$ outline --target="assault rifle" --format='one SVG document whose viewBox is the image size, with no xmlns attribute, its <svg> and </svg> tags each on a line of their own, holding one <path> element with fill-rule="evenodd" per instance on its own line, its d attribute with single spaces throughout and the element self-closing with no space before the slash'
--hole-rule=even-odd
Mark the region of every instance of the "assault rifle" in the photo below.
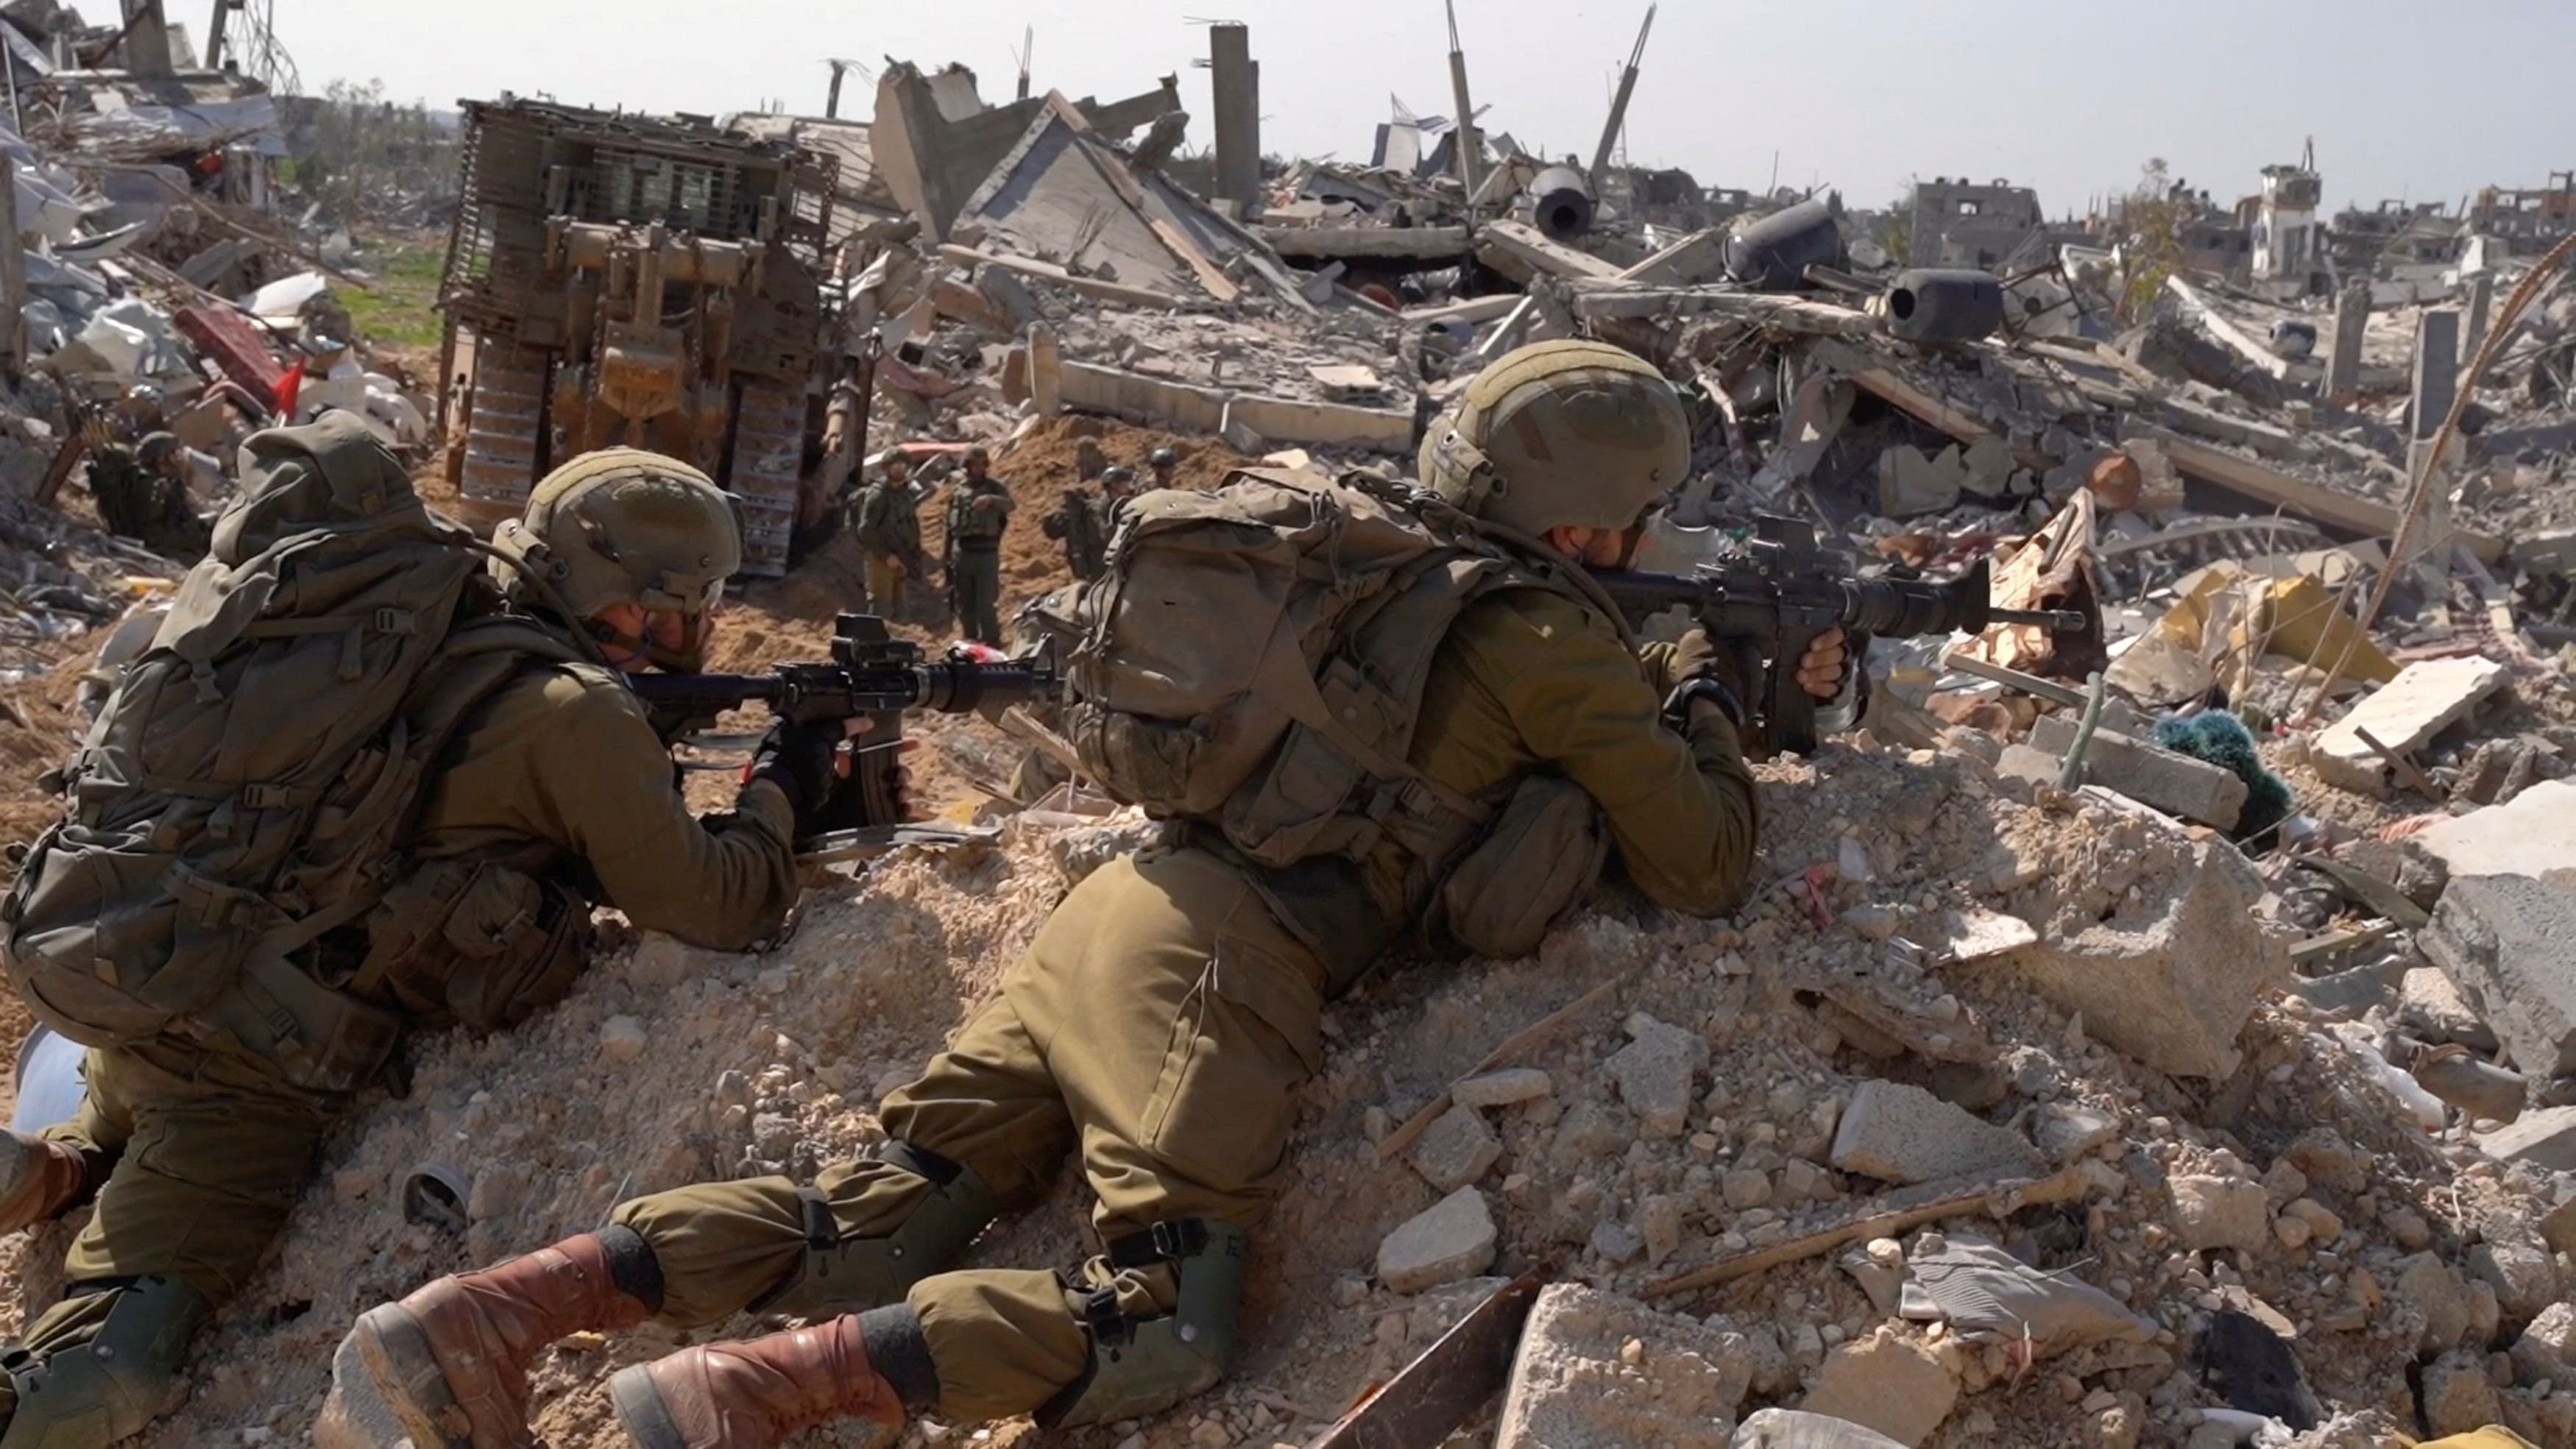
<svg viewBox="0 0 2576 1449">
<path fill-rule="evenodd" d="M 1751 534 L 1719 559 L 1684 576 L 1607 570 L 1591 575 L 1633 624 L 1673 607 L 1687 608 L 1717 648 L 1734 654 L 1735 676 L 1758 696 L 1744 702 L 1754 716 L 1744 746 L 1756 759 L 1785 752 L 1811 753 L 1817 743 L 1816 701 L 1797 680 L 1798 663 L 1816 636 L 1834 627 L 1844 630 L 1848 655 L 1860 668 L 1871 636 L 1901 638 L 1983 631 L 1995 623 L 2035 625 L 2056 633 L 2077 633 L 2092 625 L 2086 614 L 2072 610 L 1994 608 L 1990 602 L 1989 565 L 1982 559 L 1956 578 L 1945 581 L 1892 577 L 1854 577 L 1852 559 L 1819 546 L 1811 526 L 1795 518 L 1759 517 Z"/>
<path fill-rule="evenodd" d="M 820 722 L 867 716 L 877 727 L 855 740 L 851 773 L 836 784 L 828 800 L 801 823 L 803 850 L 838 832 L 898 824 L 897 753 L 904 711 L 918 708 L 954 714 L 1022 702 L 1055 688 L 1054 662 L 1044 658 L 999 658 L 960 645 L 933 659 L 919 645 L 890 635 L 881 616 L 840 614 L 827 661 L 783 663 L 759 674 L 632 674 L 627 681 L 659 722 L 682 730 L 705 727 L 720 713 L 757 701 L 774 715 L 798 722 Z"/>
</svg>

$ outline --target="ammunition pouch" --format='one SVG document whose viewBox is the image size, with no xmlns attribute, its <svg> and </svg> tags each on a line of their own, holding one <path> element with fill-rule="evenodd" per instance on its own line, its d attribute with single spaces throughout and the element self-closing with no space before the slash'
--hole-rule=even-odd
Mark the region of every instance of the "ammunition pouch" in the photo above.
<svg viewBox="0 0 2576 1449">
<path fill-rule="evenodd" d="M 193 1334 L 211 1313 L 211 1306 L 200 1292 L 174 1277 L 147 1276 L 127 1286 L 104 1290 L 96 1332 L 86 1341 L 39 1358 L 23 1346 L 0 1357 L 16 1396 L 16 1405 L 0 1438 L 0 1449 L 94 1449 L 138 1433 L 164 1409 Z"/>
<path fill-rule="evenodd" d="M 569 889 L 494 861 L 447 859 L 427 862 L 386 892 L 367 919 L 370 949 L 353 985 L 365 995 L 388 994 L 407 1011 L 435 1020 L 452 1020 L 480 1033 L 513 1027 L 570 992 L 585 963 L 592 935 L 590 903 Z"/>
<path fill-rule="evenodd" d="M 948 1269 L 1000 1211 L 999 1200 L 970 1168 L 892 1139 L 876 1148 L 875 1160 L 927 1180 L 933 1189 L 892 1233 L 880 1236 L 843 1237 L 827 1197 L 808 1184 L 797 1187 L 806 1233 L 806 1248 L 791 1276 L 747 1306 L 749 1311 L 804 1317 L 855 1312 L 901 1301 L 915 1282 Z"/>
<path fill-rule="evenodd" d="M 1177 1284 L 1172 1313 L 1138 1320 L 1121 1313 L 1114 1281 L 1072 1296 L 1091 1340 L 1092 1352 L 1083 1375 L 1038 1410 L 1035 1421 L 1043 1428 L 1106 1424 L 1158 1412 L 1215 1386 L 1235 1362 L 1237 1346 L 1236 1324 L 1248 1255 L 1248 1236 L 1241 1228 L 1203 1218 L 1164 1222 L 1109 1244 L 1106 1259 L 1112 1273 L 1171 1263 Z"/>
<path fill-rule="evenodd" d="M 1479 956 L 1512 960 L 1536 951 L 1552 921 L 1581 899 L 1598 880 L 1609 846 L 1598 805 L 1581 787 L 1557 774 L 1525 776 L 1481 835 L 1448 870 L 1440 882 L 1432 916 L 1456 942 Z"/>
</svg>

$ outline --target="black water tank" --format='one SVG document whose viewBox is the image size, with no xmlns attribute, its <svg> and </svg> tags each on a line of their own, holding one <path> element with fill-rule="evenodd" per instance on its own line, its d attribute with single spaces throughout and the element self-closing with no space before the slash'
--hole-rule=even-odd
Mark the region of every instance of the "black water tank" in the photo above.
<svg viewBox="0 0 2576 1449">
<path fill-rule="evenodd" d="M 1762 219 L 1727 238 L 1724 251 L 1727 277 L 1739 285 L 1760 291 L 1787 291 L 1803 288 L 1805 268 L 1817 264 L 1838 267 L 1845 265 L 1845 247 L 1838 223 L 1839 207 L 1831 197 L 1808 200 Z"/>
<path fill-rule="evenodd" d="M 1569 242 L 1589 233 L 1597 206 L 1588 180 L 1582 172 L 1562 165 L 1539 171 L 1526 188 L 1534 201 L 1534 222 L 1540 231 L 1554 241 Z"/>
<path fill-rule="evenodd" d="M 1885 321 L 1890 334 L 1902 340 L 1918 343 L 1962 343 L 1988 337 L 2002 325 L 2005 304 L 2000 279 L 1986 270 L 1963 269 L 1910 269 L 1895 276 L 1885 295 Z"/>
</svg>

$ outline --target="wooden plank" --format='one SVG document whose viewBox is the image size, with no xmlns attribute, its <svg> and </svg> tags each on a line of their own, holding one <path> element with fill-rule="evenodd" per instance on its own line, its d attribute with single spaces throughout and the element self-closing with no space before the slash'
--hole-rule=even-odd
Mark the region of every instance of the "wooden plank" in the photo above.
<svg viewBox="0 0 2576 1449">
<path fill-rule="evenodd" d="M 1718 1285 L 1776 1267 L 1820 1256 L 1848 1243 L 1895 1235 L 1926 1223 L 1982 1210 L 1999 1219 L 2030 1206 L 2072 1201 L 2081 1197 L 2085 1186 L 2079 1163 L 2043 1179 L 1999 1182 L 1925 1184 L 1864 1205 L 1834 1224 L 1771 1246 L 1742 1253 L 1645 1286 L 1641 1296 L 1653 1300 Z"/>
<path fill-rule="evenodd" d="M 2279 508 L 2316 523 L 2366 537 L 2392 538 L 2401 520 L 2397 508 L 2371 500 L 2354 497 L 2194 441 L 2168 429 L 2141 425 L 2136 432 L 2157 442 L 2177 469 L 2269 507 Z M 2503 555 L 2503 543 L 2491 535 L 2461 530 L 2453 538 L 2482 561 L 2491 561 Z"/>
</svg>

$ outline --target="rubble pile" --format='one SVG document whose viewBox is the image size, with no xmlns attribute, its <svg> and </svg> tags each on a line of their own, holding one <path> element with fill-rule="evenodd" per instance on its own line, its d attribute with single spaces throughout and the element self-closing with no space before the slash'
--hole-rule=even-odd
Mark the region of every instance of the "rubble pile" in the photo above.
<svg viewBox="0 0 2576 1449">
<path fill-rule="evenodd" d="M 1139 1431 L 1142 1445 L 1299 1443 L 1513 1274 L 1538 1268 L 1552 1280 L 1524 1338 L 1498 1444 L 1710 1442 L 1766 1406 L 1848 1417 L 1910 1444 L 2218 1442 L 2231 1407 L 2323 1432 L 2300 1443 L 2376 1443 L 2418 1417 L 2438 1430 L 2501 1421 L 2542 1444 L 2576 1433 L 2576 1375 L 2558 1356 L 2569 1288 L 2549 1204 L 2568 1180 L 2423 1131 L 2366 1037 L 2270 987 L 2288 973 L 2282 931 L 2252 918 L 2256 884 L 2224 843 L 2111 800 L 2015 785 L 1964 730 L 1930 751 L 1856 740 L 1760 770 L 1770 831 L 1752 900 L 1728 922 L 1677 921 L 1614 892 L 1523 962 L 1397 963 L 1330 1012 L 1328 1067 L 1306 1094 L 1283 1203 L 1256 1251 L 1241 1370 L 1220 1390 Z M 900 854 L 809 897 L 793 936 L 773 953 L 724 957 L 651 937 L 616 948 L 563 1007 L 505 1037 L 427 1043 L 405 1098 L 375 1105 L 336 1139 L 276 1261 L 198 1354 L 198 1390 L 150 1442 L 176 1446 L 296 1430 L 321 1409 L 330 1351 L 356 1312 L 425 1278 L 589 1227 L 615 1198 L 706 1176 L 805 1171 L 872 1141 L 876 1097 L 923 1062 L 1081 872 L 1144 829 L 1029 816 L 998 846 Z M 610 1443 L 604 1373 L 671 1347 L 651 1332 L 569 1343 L 540 1369 L 540 1433 L 572 1449 Z M 1072 1262 L 1083 1191 L 1072 1172 L 1051 1200 L 978 1244 L 979 1262 Z M 2088 988 L 2066 968 L 2110 939 L 2162 942 L 2087 964 L 2131 976 L 2119 1012 L 2072 1006 Z M 64 1227 L 7 1250 L 46 1276 Z M 2202 1055 L 2171 1075 L 2141 1062 L 2180 1041 Z"/>
</svg>

